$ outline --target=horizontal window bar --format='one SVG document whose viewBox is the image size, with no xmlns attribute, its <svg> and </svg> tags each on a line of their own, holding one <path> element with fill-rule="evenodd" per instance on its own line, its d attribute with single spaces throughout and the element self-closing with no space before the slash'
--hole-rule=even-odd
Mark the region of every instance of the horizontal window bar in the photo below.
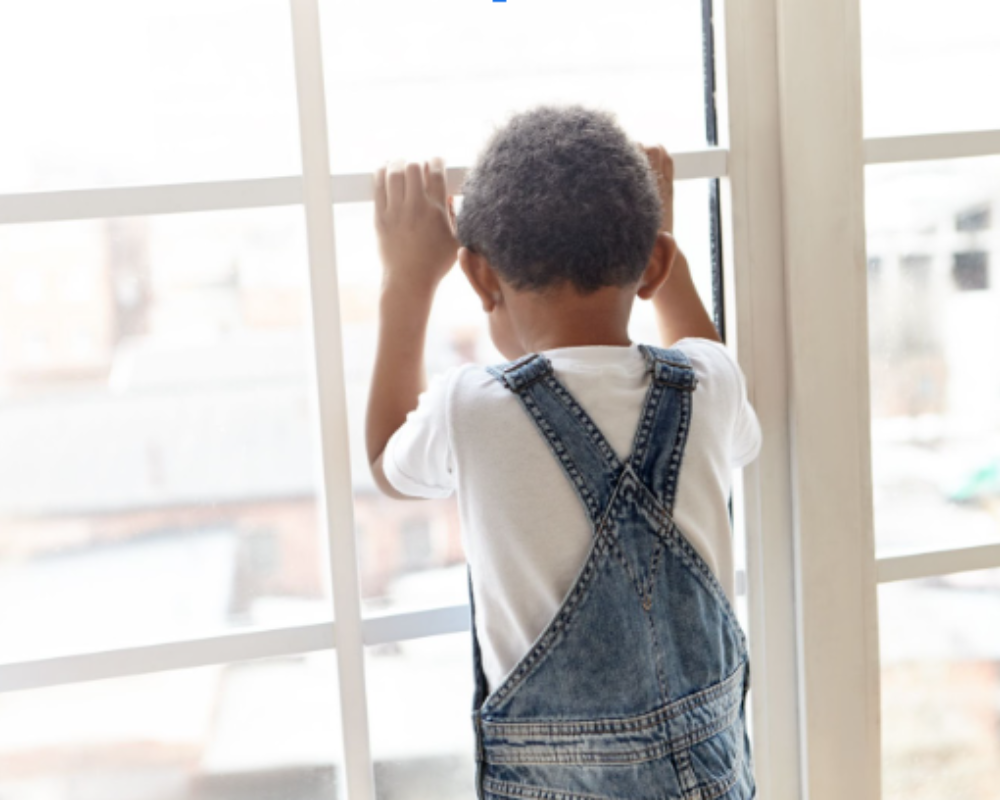
<svg viewBox="0 0 1000 800">
<path fill-rule="evenodd" d="M 333 648 L 335 643 L 333 622 L 229 634 L 206 638 L 25 661 L 0 664 L 0 692 L 28 689 L 227 663 L 263 658 L 287 656 Z M 365 618 L 362 622 L 363 641 L 368 646 L 468 631 L 470 627 L 469 605 L 456 605 L 410 612 Z M 746 594 L 746 575 L 742 569 L 736 572 L 736 595 Z"/>
<path fill-rule="evenodd" d="M 302 200 L 301 176 L 221 182 L 110 188 L 0 195 L 0 224 L 62 221 L 281 206 L 300 204 Z M 721 148 L 673 154 L 677 180 L 689 180 L 726 176 L 728 151 Z M 373 200 L 373 173 L 356 173 L 331 176 L 333 204 Z M 467 167 L 447 168 L 447 181 L 450 194 L 460 194 Z"/>
<path fill-rule="evenodd" d="M 363 619 L 362 623 L 364 644 L 373 645 L 466 631 L 470 629 L 470 608 L 467 604 Z"/>
<path fill-rule="evenodd" d="M 301 177 L 284 177 L 268 179 L 78 190 L 0 195 L 0 223 L 31 223 L 224 210 L 292 205 L 302 202 Z"/>
<path fill-rule="evenodd" d="M 25 661 L 0 664 L 0 692 L 50 686 L 264 658 L 287 656 L 333 648 L 335 643 L 333 622 L 309 625 L 229 634 L 206 638 Z M 362 621 L 364 644 L 372 645 L 465 631 L 469 629 L 469 606 L 460 605 L 370 618 Z"/>
<path fill-rule="evenodd" d="M 334 646 L 334 631 L 332 622 L 311 625 L 222 635 L 214 637 L 119 649 L 102 652 L 78 654 L 45 659 L 0 664 L 0 692 L 34 688 L 135 675 L 168 670 L 181 669 L 262 658 L 283 656 L 328 649 Z"/>
<path fill-rule="evenodd" d="M 877 568 L 878 582 L 883 583 L 915 579 L 962 572 L 995 568 L 1000 568 L 1000 543 L 936 551 L 898 555 L 877 558 Z"/>
<path fill-rule="evenodd" d="M 1000 130 L 875 138 L 869 138 L 864 141 L 864 159 L 866 164 L 873 164 L 961 158 L 994 155 L 1000 155 Z"/>
<path fill-rule="evenodd" d="M 726 176 L 728 171 L 728 151 L 719 147 L 697 151 L 672 153 L 675 170 L 675 180 L 690 180 L 714 178 Z M 372 201 L 373 197 L 373 173 L 356 173 L 333 176 L 333 204 L 342 203 Z M 448 167 L 446 171 L 446 179 L 449 193 L 460 196 L 468 167 Z"/>
</svg>

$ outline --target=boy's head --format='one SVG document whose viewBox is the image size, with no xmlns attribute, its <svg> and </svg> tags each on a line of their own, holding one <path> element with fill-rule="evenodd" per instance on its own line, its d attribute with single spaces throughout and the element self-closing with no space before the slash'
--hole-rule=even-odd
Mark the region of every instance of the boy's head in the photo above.
<svg viewBox="0 0 1000 800">
<path fill-rule="evenodd" d="M 599 307 L 608 302 L 628 313 L 655 253 L 670 262 L 657 244 L 663 211 L 655 176 L 640 145 L 629 140 L 611 113 L 577 105 L 543 105 L 515 115 L 492 133 L 465 179 L 461 205 L 456 221 L 460 263 L 489 314 L 494 342 L 508 356 L 529 348 L 523 328 L 532 326 L 531 314 L 557 315 L 568 304 Z M 655 275 L 658 287 L 667 274 Z"/>
</svg>

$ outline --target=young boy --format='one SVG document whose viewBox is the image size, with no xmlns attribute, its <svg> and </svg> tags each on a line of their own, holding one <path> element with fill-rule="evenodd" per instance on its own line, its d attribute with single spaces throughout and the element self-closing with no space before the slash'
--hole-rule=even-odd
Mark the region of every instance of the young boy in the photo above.
<svg viewBox="0 0 1000 800">
<path fill-rule="evenodd" d="M 664 149 L 630 142 L 611 114 L 576 106 L 544 106 L 514 116 L 491 136 L 465 180 L 461 212 L 456 219 L 441 160 L 378 168 L 375 174 L 375 220 L 384 270 L 378 351 L 368 407 L 367 447 L 374 478 L 384 493 L 401 498 L 444 497 L 457 490 L 469 572 L 476 693 L 473 701 L 478 797 L 562 800 L 751 798 L 756 794 L 744 714 L 749 672 L 745 639 L 734 613 L 733 559 L 727 503 L 732 470 L 756 458 L 761 434 L 737 365 L 723 345 L 694 288 L 686 259 L 673 240 L 673 164 Z M 425 332 L 435 288 L 457 259 L 488 316 L 491 339 L 510 362 L 492 367 L 465 364 L 435 379 L 425 391 L 422 362 Z M 634 298 L 653 300 L 663 340 L 671 349 L 634 344 L 626 332 Z"/>
</svg>

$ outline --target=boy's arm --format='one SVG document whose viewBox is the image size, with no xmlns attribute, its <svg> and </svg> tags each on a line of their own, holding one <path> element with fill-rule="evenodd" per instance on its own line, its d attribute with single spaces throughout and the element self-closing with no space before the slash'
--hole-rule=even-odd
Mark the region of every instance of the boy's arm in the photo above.
<svg viewBox="0 0 1000 800">
<path fill-rule="evenodd" d="M 386 443 L 405 421 L 407 414 L 417 407 L 419 395 L 425 387 L 423 355 L 427 324 L 433 299 L 433 290 L 412 290 L 388 282 L 383 283 L 379 307 L 379 326 L 377 352 L 370 388 L 366 419 L 366 447 L 373 479 L 384 494 L 399 499 L 417 499 L 397 491 L 386 478 L 382 462 Z"/>
<path fill-rule="evenodd" d="M 686 257 L 678 246 L 668 278 L 653 297 L 658 325 L 664 345 L 669 346 L 681 339 L 691 337 L 722 341 L 694 286 Z M 672 159 L 662 145 L 646 147 L 640 143 L 656 178 L 663 209 L 663 218 L 659 229 L 673 235 L 674 166 Z"/>
<path fill-rule="evenodd" d="M 423 355 L 428 320 L 436 288 L 456 260 L 458 247 L 452 199 L 446 195 L 444 161 L 436 158 L 423 164 L 395 162 L 375 172 L 375 223 L 384 271 L 380 300 L 378 342 L 366 417 L 366 449 L 373 478 L 381 491 L 390 496 L 402 499 L 413 499 L 397 491 L 386 478 L 382 461 L 387 442 L 404 423 L 408 413 L 417 407 L 419 397 L 425 386 Z"/>
<path fill-rule="evenodd" d="M 667 347 L 684 338 L 694 337 L 708 339 L 721 342 L 718 332 L 699 296 L 693 282 L 687 260 L 682 251 L 678 248 L 669 276 L 654 296 L 653 301 L 662 340 Z"/>
</svg>

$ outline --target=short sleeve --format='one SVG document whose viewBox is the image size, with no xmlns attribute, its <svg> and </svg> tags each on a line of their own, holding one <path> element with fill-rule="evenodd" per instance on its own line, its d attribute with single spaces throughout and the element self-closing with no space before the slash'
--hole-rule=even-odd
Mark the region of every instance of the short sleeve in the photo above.
<svg viewBox="0 0 1000 800">
<path fill-rule="evenodd" d="M 713 367 L 730 379 L 726 382 L 728 398 L 727 407 L 733 409 L 730 459 L 732 468 L 741 468 L 752 462 L 759 454 L 762 443 L 762 436 L 757 416 L 748 398 L 745 381 L 742 371 L 729 349 L 717 340 L 699 339 L 681 340 L 697 344 L 703 355 L 708 356 L 713 363 Z"/>
<path fill-rule="evenodd" d="M 448 428 L 448 405 L 449 387 L 457 372 L 457 368 L 431 378 L 426 389 L 419 397 L 417 408 L 408 414 L 405 422 L 390 438 L 385 447 L 382 463 L 386 479 L 400 493 L 419 498 L 441 498 L 449 496 L 455 489 L 454 462 Z"/>
<path fill-rule="evenodd" d="M 732 463 L 734 468 L 742 468 L 756 459 L 759 454 L 762 443 L 762 436 L 757 416 L 748 398 L 743 374 L 736 362 L 730 358 L 736 375 L 737 388 L 737 412 L 733 430 L 732 445 Z"/>
</svg>

